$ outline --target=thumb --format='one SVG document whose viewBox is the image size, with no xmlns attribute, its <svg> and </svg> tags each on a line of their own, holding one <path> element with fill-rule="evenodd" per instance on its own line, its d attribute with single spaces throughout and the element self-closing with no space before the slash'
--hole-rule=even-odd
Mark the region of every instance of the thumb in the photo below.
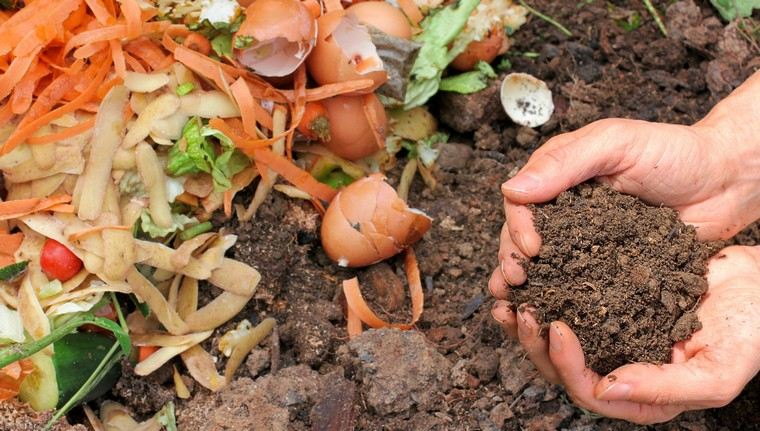
<svg viewBox="0 0 760 431">
<path fill-rule="evenodd" d="M 598 382 L 594 391 L 595 399 L 606 401 L 630 401 L 643 404 L 658 405 L 684 405 L 707 408 L 717 407 L 733 399 L 741 390 L 741 386 L 733 389 L 722 372 L 713 368 L 717 365 L 710 363 L 703 355 L 699 354 L 686 362 L 660 365 L 650 364 L 630 364 L 619 368 Z"/>
<path fill-rule="evenodd" d="M 502 192 L 507 199 L 517 204 L 525 204 L 545 202 L 554 198 L 562 192 L 593 177 L 613 174 L 626 156 L 628 144 L 634 135 L 634 126 L 627 120 L 612 119 L 598 121 L 574 132 L 558 136 L 550 140 L 532 156 L 528 163 L 517 175 L 502 185 Z"/>
</svg>

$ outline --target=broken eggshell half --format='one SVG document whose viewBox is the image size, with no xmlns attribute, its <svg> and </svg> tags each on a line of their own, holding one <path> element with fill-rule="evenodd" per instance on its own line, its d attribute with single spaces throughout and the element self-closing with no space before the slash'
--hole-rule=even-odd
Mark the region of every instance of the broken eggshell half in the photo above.
<svg viewBox="0 0 760 431">
<path fill-rule="evenodd" d="M 357 181 L 344 188 L 332 201 L 325 214 L 321 230 L 322 245 L 328 257 L 343 267 L 363 267 L 385 260 L 399 253 L 419 240 L 431 227 L 432 219 L 419 210 L 409 208 L 407 204 L 398 197 L 397 193 L 385 180 L 383 174 L 374 174 Z"/>
<path fill-rule="evenodd" d="M 552 94 L 545 82 L 525 73 L 513 73 L 506 76 L 502 83 L 500 95 L 503 107 L 508 116 L 517 124 L 529 127 L 538 127 L 549 121 L 554 110 Z"/>
<path fill-rule="evenodd" d="M 369 156 L 384 147 L 387 125 L 387 117 L 383 105 L 374 93 L 361 96 L 336 96 L 323 100 L 322 104 L 326 108 L 331 140 L 322 142 L 323 145 L 340 157 L 354 161 Z"/>
<path fill-rule="evenodd" d="M 306 62 L 310 75 L 320 85 L 332 84 L 361 79 L 371 79 L 375 82 L 371 87 L 351 94 L 363 94 L 372 93 L 387 80 L 387 75 L 382 62 L 372 41 L 367 27 L 361 24 L 355 15 L 344 10 L 329 12 L 318 19 L 318 33 L 316 45 Z"/>
<path fill-rule="evenodd" d="M 305 5 L 297 0 L 256 0 L 246 10 L 246 18 L 233 39 L 235 56 L 239 62 L 258 74 L 268 77 L 282 77 L 290 75 L 306 60 L 316 44 L 317 30 L 316 20 Z M 244 45 L 244 48 L 237 48 Z"/>
</svg>

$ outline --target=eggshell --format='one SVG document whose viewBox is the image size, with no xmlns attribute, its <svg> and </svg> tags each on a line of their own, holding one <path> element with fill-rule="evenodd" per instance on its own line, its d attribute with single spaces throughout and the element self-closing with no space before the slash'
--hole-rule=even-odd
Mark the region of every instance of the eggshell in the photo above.
<svg viewBox="0 0 760 431">
<path fill-rule="evenodd" d="M 474 41 L 469 44 L 465 50 L 455 58 L 451 65 L 454 69 L 462 72 L 471 71 L 479 61 L 490 63 L 500 54 L 506 51 L 505 46 L 508 47 L 508 40 L 504 33 L 503 29 L 499 28 L 491 31 L 488 36 L 479 41 Z"/>
<path fill-rule="evenodd" d="M 341 266 L 358 267 L 370 265 L 393 256 L 418 241 L 431 226 L 432 220 L 420 211 L 409 208 L 398 196 L 395 190 L 385 182 L 382 174 L 375 174 L 357 181 L 346 187 L 335 197 L 326 211 L 321 230 L 322 244 L 327 255 Z"/>
<path fill-rule="evenodd" d="M 368 1 L 355 4 L 349 7 L 347 11 L 354 14 L 362 24 L 374 27 L 379 30 L 389 35 L 405 39 L 411 39 L 412 35 L 412 30 L 408 20 L 401 10 L 384 1 Z"/>
<path fill-rule="evenodd" d="M 371 93 L 387 80 L 387 74 L 384 69 L 382 62 L 370 37 L 367 28 L 359 23 L 357 17 L 352 14 L 347 14 L 345 10 L 329 12 L 318 19 L 318 33 L 316 45 L 306 61 L 309 73 L 316 82 L 321 85 L 331 84 L 360 79 L 372 79 L 375 83 L 371 87 L 351 94 L 364 94 Z"/>
<path fill-rule="evenodd" d="M 552 94 L 546 83 L 528 74 L 522 73 L 513 73 L 506 76 L 502 83 L 500 95 L 502 104 L 507 115 L 517 124 L 529 127 L 538 127 L 549 121 L 554 110 Z"/>
<path fill-rule="evenodd" d="M 235 37 L 244 36 L 253 38 L 252 46 L 242 49 L 235 49 L 235 54 L 239 62 L 262 76 L 271 77 L 285 77 L 294 72 L 306 59 L 316 44 L 317 27 L 316 20 L 312 15 L 307 7 L 297 0 L 256 0 L 246 10 L 246 18 L 243 22 Z"/>
<path fill-rule="evenodd" d="M 338 156 L 350 160 L 357 160 L 368 156 L 376 152 L 384 146 L 385 135 L 387 126 L 387 118 L 382 104 L 375 95 L 367 95 L 368 107 L 374 114 L 378 122 L 374 133 L 371 123 L 365 112 L 363 104 L 363 96 L 337 96 L 323 100 L 322 103 L 327 111 L 331 139 L 323 144 Z"/>
</svg>

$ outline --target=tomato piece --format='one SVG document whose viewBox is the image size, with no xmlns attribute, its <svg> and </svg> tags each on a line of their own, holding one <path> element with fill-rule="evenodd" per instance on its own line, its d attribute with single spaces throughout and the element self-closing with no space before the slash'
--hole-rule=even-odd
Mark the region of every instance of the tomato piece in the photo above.
<svg viewBox="0 0 760 431">
<path fill-rule="evenodd" d="M 83 265 L 82 261 L 72 252 L 62 244 L 52 239 L 47 239 L 43 247 L 40 257 L 40 264 L 43 271 L 49 278 L 55 279 L 64 282 L 75 276 L 81 269 Z"/>
<path fill-rule="evenodd" d="M 138 350 L 138 362 L 142 362 L 154 353 L 159 350 L 159 346 L 140 346 Z"/>
</svg>

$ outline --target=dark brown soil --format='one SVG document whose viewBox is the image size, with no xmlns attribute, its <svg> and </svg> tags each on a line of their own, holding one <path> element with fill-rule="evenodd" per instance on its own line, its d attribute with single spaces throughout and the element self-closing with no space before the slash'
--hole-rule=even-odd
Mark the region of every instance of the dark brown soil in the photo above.
<svg viewBox="0 0 760 431">
<path fill-rule="evenodd" d="M 678 218 L 677 212 L 668 208 L 650 206 L 633 197 L 621 194 L 604 185 L 583 184 L 560 195 L 555 201 L 532 207 L 536 228 L 543 240 L 539 255 L 525 264 L 529 280 L 523 285 L 513 289 L 513 304 L 528 304 L 536 309 L 537 318 L 547 326 L 550 321 L 561 320 L 568 324 L 578 336 L 586 356 L 587 366 L 601 374 L 606 374 L 629 362 L 668 363 L 673 343 L 685 339 L 701 327 L 695 313 L 700 296 L 707 290 L 706 261 L 720 248 L 697 241 L 694 227 L 685 225 Z"/>
</svg>

